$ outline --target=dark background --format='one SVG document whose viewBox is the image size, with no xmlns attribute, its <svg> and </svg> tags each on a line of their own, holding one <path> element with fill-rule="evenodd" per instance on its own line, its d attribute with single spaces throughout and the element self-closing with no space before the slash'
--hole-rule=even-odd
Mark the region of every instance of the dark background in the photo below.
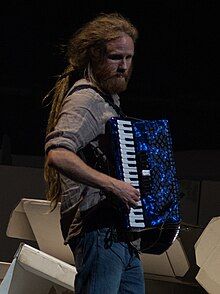
<svg viewBox="0 0 220 294">
<path fill-rule="evenodd" d="M 63 71 L 65 64 L 64 57 L 60 50 L 60 44 L 65 44 L 74 31 L 101 12 L 118 12 L 129 18 L 138 29 L 140 36 L 137 44 L 134 71 L 127 91 L 122 96 L 122 107 L 127 114 L 144 119 L 155 119 L 164 118 L 169 119 L 172 133 L 175 150 L 214 149 L 220 149 L 219 122 L 219 91 L 218 87 L 219 73 L 218 57 L 219 53 L 219 9 L 217 0 L 190 0 L 162 1 L 156 0 L 134 1 L 130 4 L 126 1 L 28 1 L 14 1 L 6 1 L 1 9 L 1 33 L 0 94 L 1 101 L 0 112 L 0 144 L 4 134 L 9 136 L 11 144 L 11 150 L 12 154 L 44 155 L 43 149 L 46 123 L 49 109 L 42 106 L 42 99 L 55 82 L 55 76 Z"/>
</svg>

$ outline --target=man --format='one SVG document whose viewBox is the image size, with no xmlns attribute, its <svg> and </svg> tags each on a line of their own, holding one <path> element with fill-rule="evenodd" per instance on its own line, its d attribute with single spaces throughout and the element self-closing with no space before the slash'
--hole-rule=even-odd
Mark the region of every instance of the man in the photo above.
<svg viewBox="0 0 220 294">
<path fill-rule="evenodd" d="M 61 227 L 65 242 L 69 244 L 73 253 L 77 270 L 75 281 L 75 293 L 110 293 L 144 293 L 144 285 L 143 272 L 137 252 L 128 241 L 122 229 L 122 218 L 120 206 L 114 203 L 118 202 L 128 208 L 139 201 L 139 191 L 129 184 L 108 175 L 108 161 L 106 157 L 108 147 L 105 143 L 105 125 L 109 118 L 120 115 L 119 100 L 118 94 L 125 90 L 131 74 L 134 51 L 134 45 L 137 38 L 137 31 L 129 21 L 117 14 L 102 14 L 77 31 L 68 44 L 67 53 L 69 64 L 63 75 L 57 81 L 48 125 L 45 149 L 47 154 L 45 169 L 45 174 L 48 185 L 47 197 L 55 207 L 61 199 Z"/>
</svg>

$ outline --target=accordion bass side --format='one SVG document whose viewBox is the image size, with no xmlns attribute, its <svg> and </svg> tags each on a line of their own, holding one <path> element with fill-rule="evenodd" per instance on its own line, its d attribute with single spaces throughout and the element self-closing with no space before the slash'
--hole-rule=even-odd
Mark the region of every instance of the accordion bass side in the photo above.
<svg viewBox="0 0 220 294">
<path fill-rule="evenodd" d="M 166 120 L 139 120 L 116 118 L 112 117 L 107 123 L 106 128 L 106 133 L 110 137 L 112 149 L 112 156 L 114 168 L 114 176 L 118 179 L 131 183 L 134 187 L 140 190 L 141 198 L 136 208 L 131 207 L 130 210 L 124 210 L 123 219 L 125 229 L 132 238 L 140 238 L 140 251 L 146 253 L 157 254 L 161 254 L 170 247 L 176 238 L 179 232 L 181 220 L 179 210 L 179 198 L 180 192 L 179 183 L 176 176 L 176 171 L 172 148 L 172 143 L 168 121 Z"/>
</svg>

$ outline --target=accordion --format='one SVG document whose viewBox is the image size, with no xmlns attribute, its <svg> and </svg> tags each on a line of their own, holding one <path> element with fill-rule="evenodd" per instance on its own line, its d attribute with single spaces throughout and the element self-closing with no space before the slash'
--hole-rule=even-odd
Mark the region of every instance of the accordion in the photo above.
<svg viewBox="0 0 220 294">
<path fill-rule="evenodd" d="M 111 149 L 114 173 L 114 176 L 118 179 L 131 183 L 131 185 L 140 190 L 141 197 L 136 207 L 131 207 L 130 210 L 124 208 L 123 219 L 124 227 L 133 240 L 139 238 L 140 242 L 140 251 L 145 253 L 160 254 L 169 248 L 176 238 L 179 232 L 181 220 L 179 210 L 179 202 L 180 190 L 179 183 L 176 176 L 176 171 L 172 148 L 172 141 L 170 133 L 168 120 L 141 120 L 118 118 L 113 117 L 107 122 L 106 129 L 106 135 L 110 138 L 112 149 Z"/>
</svg>

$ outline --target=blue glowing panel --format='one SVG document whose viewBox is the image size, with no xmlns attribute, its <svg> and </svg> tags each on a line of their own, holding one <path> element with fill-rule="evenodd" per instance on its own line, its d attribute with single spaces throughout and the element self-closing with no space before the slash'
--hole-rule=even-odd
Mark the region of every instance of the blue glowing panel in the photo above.
<svg viewBox="0 0 220 294">
<path fill-rule="evenodd" d="M 135 143 L 136 154 L 141 153 L 146 153 L 147 162 L 150 172 L 150 188 L 147 192 L 142 190 L 142 202 L 144 209 L 146 226 L 158 226 L 165 223 L 180 223 L 179 206 L 179 196 L 180 190 L 179 183 L 176 176 L 176 171 L 172 148 L 172 142 L 168 122 L 167 120 L 154 120 L 152 121 L 137 121 L 132 124 L 133 128 Z"/>
</svg>

